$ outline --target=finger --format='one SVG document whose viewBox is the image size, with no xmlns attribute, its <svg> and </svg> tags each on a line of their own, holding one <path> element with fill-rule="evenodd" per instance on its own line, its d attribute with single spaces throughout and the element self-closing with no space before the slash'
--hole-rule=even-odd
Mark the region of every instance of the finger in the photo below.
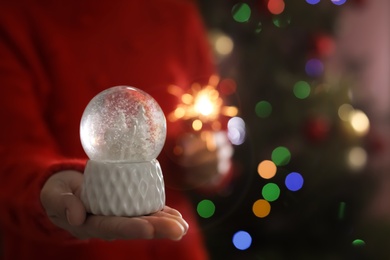
<svg viewBox="0 0 390 260">
<path fill-rule="evenodd" d="M 83 229 L 83 233 L 87 235 L 92 238 L 99 238 L 107 240 L 116 239 L 152 239 L 155 233 L 153 225 L 148 221 L 144 219 L 136 217 L 132 218 L 123 217 L 107 216 L 90 216 L 82 227 Z"/>
<path fill-rule="evenodd" d="M 158 215 L 147 216 L 141 217 L 144 219 L 148 221 L 154 228 L 154 238 L 165 238 L 173 240 L 180 240 L 183 236 L 185 234 L 185 230 L 182 224 L 174 218 L 170 217 L 161 216 L 163 212 L 159 212 L 161 213 Z M 164 213 L 167 214 L 169 213 Z"/>
<path fill-rule="evenodd" d="M 180 217 L 182 217 L 182 215 L 179 211 L 168 206 L 164 206 L 163 210 L 162 211 L 166 212 L 173 215 Z"/>
<path fill-rule="evenodd" d="M 75 196 L 73 191 L 77 191 L 79 186 L 81 185 L 82 179 L 82 174 L 77 172 L 64 172 L 58 173 L 49 178 L 45 184 L 41 192 L 41 202 L 51 220 L 62 227 L 66 227 L 66 224 L 79 225 L 83 223 L 85 219 L 86 212 L 83 204 L 79 198 Z M 80 184 L 78 187 L 76 182 Z"/>
<path fill-rule="evenodd" d="M 180 216 L 174 215 L 165 211 L 159 211 L 152 215 L 155 216 L 163 218 L 170 218 L 176 221 L 183 227 L 184 233 L 184 234 L 187 233 L 189 226 L 187 222 Z"/>
<path fill-rule="evenodd" d="M 69 224 L 73 226 L 78 226 L 83 224 L 86 218 L 86 210 L 84 205 L 80 199 L 78 197 L 71 193 L 63 193 L 65 194 L 61 194 L 63 202 L 65 209 L 66 218 Z"/>
</svg>

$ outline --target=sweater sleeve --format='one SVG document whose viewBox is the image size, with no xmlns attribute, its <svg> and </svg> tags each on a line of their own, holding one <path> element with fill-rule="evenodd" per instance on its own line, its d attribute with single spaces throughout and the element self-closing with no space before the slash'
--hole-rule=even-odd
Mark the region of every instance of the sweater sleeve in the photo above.
<svg viewBox="0 0 390 260">
<path fill-rule="evenodd" d="M 4 233 L 8 231 L 36 240 L 57 241 L 71 239 L 70 235 L 65 231 L 53 225 L 46 215 L 40 201 L 40 191 L 45 181 L 52 173 L 64 169 L 74 169 L 82 171 L 85 163 L 84 161 L 64 158 L 60 154 L 48 127 L 45 122 L 44 109 L 46 95 L 44 87 L 35 85 L 36 80 L 33 76 L 31 65 L 27 56 L 22 54 L 26 53 L 19 44 L 25 41 L 16 23 L 9 31 L 5 30 L 8 20 L 0 20 L 0 149 L 0 225 Z"/>
</svg>

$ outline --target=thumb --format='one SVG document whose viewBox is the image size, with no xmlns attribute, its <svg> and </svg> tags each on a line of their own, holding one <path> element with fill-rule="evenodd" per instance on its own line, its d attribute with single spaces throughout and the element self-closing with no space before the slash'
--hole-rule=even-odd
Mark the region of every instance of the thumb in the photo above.
<svg viewBox="0 0 390 260">
<path fill-rule="evenodd" d="M 49 218 L 56 224 L 62 226 L 67 224 L 70 225 L 80 225 L 84 223 L 86 216 L 86 210 L 78 195 L 82 184 L 83 176 L 81 173 L 73 171 L 64 171 L 55 174 L 48 179 L 41 190 L 41 202 L 47 213 Z"/>
<path fill-rule="evenodd" d="M 73 226 L 78 226 L 83 224 L 86 218 L 86 211 L 84 206 L 81 200 L 76 196 L 72 193 L 63 193 L 61 194 L 63 203 L 65 210 L 65 216 L 68 223 Z"/>
</svg>

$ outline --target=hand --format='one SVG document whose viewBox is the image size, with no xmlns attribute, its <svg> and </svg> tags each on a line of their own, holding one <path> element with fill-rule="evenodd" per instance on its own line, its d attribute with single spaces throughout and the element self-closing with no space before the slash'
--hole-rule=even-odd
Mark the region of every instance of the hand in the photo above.
<svg viewBox="0 0 390 260">
<path fill-rule="evenodd" d="M 199 135 L 191 134 L 184 134 L 178 141 L 178 146 L 179 152 L 178 158 L 179 164 L 185 169 L 184 185 L 188 187 L 212 186 L 213 184 L 217 184 L 229 170 L 231 166 L 231 159 L 233 152 L 233 148 L 227 137 L 226 132 L 204 132 Z"/>
<path fill-rule="evenodd" d="M 80 239 L 98 238 L 106 240 L 123 239 L 150 239 L 165 238 L 179 241 L 188 229 L 188 225 L 179 212 L 172 208 L 165 206 L 163 210 L 147 216 L 133 217 L 100 216 L 94 215 L 88 215 L 84 206 L 80 199 L 81 187 L 83 180 L 83 174 L 76 171 L 63 171 L 55 174 L 48 179 L 41 191 L 41 202 L 50 220 L 59 227 L 66 230 L 76 237 Z"/>
</svg>

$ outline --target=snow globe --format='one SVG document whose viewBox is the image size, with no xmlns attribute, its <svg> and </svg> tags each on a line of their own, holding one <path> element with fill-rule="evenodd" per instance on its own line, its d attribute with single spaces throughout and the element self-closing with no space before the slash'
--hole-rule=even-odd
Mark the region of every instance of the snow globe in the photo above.
<svg viewBox="0 0 390 260">
<path fill-rule="evenodd" d="M 166 137 L 166 119 L 160 106 L 149 94 L 137 88 L 128 86 L 117 86 L 105 90 L 94 97 L 88 104 L 82 116 L 80 126 L 80 137 L 83 148 L 89 158 L 84 173 L 84 180 L 81 193 L 81 198 L 88 212 L 97 215 L 130 216 L 138 216 L 150 214 L 161 210 L 165 204 L 165 193 L 164 182 L 161 168 L 157 158 L 163 147 Z"/>
</svg>

